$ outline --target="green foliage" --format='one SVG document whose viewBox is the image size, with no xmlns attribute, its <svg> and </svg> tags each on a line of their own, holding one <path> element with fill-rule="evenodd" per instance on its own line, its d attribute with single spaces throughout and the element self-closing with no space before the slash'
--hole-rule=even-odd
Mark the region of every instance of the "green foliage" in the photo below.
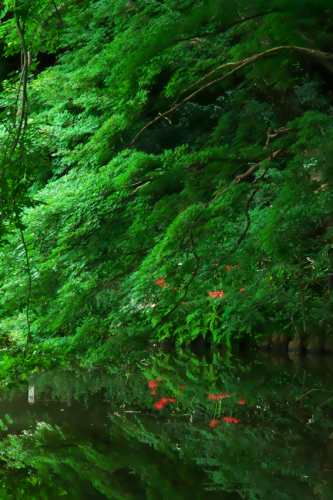
<svg viewBox="0 0 333 500">
<path fill-rule="evenodd" d="M 0 28 L 5 57 L 22 51 L 24 61 L 20 77 L 27 83 L 20 92 L 17 75 L 2 82 L 0 140 L 2 146 L 1 217 L 2 244 L 0 268 L 0 327 L 3 340 L 21 351 L 30 339 L 39 350 L 56 344 L 68 352 L 85 349 L 107 359 L 110 350 L 145 339 L 175 338 L 179 344 L 202 335 L 228 346 L 248 334 L 258 339 L 264 332 L 294 334 L 305 340 L 315 331 L 325 338 L 332 329 L 331 299 L 327 289 L 326 274 L 332 270 L 332 168 L 333 162 L 332 93 L 332 18 L 327 15 L 330 4 L 326 1 L 264 3 L 258 0 L 250 8 L 245 0 L 223 4 L 217 0 L 176 2 L 105 0 L 79 2 L 67 1 L 56 11 L 52 2 L 3 1 L 6 17 Z M 56 64 L 38 71 L 38 53 L 56 54 Z"/>
</svg>

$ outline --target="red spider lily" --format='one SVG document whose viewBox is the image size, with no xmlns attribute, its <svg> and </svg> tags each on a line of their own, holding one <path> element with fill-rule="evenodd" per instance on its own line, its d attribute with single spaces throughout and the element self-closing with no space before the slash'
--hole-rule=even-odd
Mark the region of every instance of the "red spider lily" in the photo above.
<svg viewBox="0 0 333 500">
<path fill-rule="evenodd" d="M 162 378 L 158 377 L 157 378 L 156 380 L 161 381 L 162 381 Z"/>
<path fill-rule="evenodd" d="M 159 403 L 164 404 L 168 402 L 169 400 L 170 399 L 164 397 L 160 399 Z"/>
<path fill-rule="evenodd" d="M 183 385 L 178 387 L 180 388 L 178 389 L 182 389 L 180 390 L 184 389 L 185 386 Z"/>
<path fill-rule="evenodd" d="M 224 417 L 224 421 L 225 421 L 229 423 L 238 423 L 241 421 L 236 419 L 237 418 L 228 417 Z"/>
<path fill-rule="evenodd" d="M 209 426 L 213 427 L 217 426 L 215 425 L 218 424 L 218 420 L 216 420 L 214 419 L 210 424 L 209 422 Z"/>
<path fill-rule="evenodd" d="M 218 396 L 216 396 L 213 394 L 208 396 L 209 398 L 209 399 L 213 400 L 218 398 Z"/>
<path fill-rule="evenodd" d="M 152 393 L 150 394 L 154 395 L 158 395 L 157 394 L 154 390 L 150 392 Z"/>
<path fill-rule="evenodd" d="M 156 381 L 150 380 L 149 382 L 149 386 L 152 390 L 153 389 L 158 386 L 158 383 Z"/>
<path fill-rule="evenodd" d="M 164 404 L 163 404 L 159 402 L 155 404 L 155 407 L 159 409 L 160 409 L 164 408 Z"/>
<path fill-rule="evenodd" d="M 215 264 L 215 266 L 218 266 L 218 264 Z"/>
<path fill-rule="evenodd" d="M 168 401 L 170 402 L 174 402 L 177 400 L 173 398 L 169 398 Z"/>
<path fill-rule="evenodd" d="M 186 303 L 184 302 L 180 303 L 184 306 Z"/>
<path fill-rule="evenodd" d="M 156 282 L 157 285 L 164 285 L 165 281 L 165 279 L 161 278 L 163 279 L 158 279 Z"/>
<path fill-rule="evenodd" d="M 242 292 L 246 289 L 242 288 L 241 287 L 240 292 Z"/>
<path fill-rule="evenodd" d="M 174 290 L 177 290 L 177 287 L 175 287 Z"/>
<path fill-rule="evenodd" d="M 213 291 L 209 293 L 209 296 L 214 297 L 222 297 L 224 296 L 224 292 L 222 291 Z"/>
<path fill-rule="evenodd" d="M 227 271 L 228 271 L 234 266 L 228 266 L 230 265 L 226 266 Z"/>
<path fill-rule="evenodd" d="M 242 400 L 239 400 L 238 403 L 241 404 L 246 404 L 246 401 Z"/>
</svg>

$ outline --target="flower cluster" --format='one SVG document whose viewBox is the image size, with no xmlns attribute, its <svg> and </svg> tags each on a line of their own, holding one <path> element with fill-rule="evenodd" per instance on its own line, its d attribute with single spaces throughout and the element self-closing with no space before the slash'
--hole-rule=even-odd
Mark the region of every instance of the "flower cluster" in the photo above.
<svg viewBox="0 0 333 500">
<path fill-rule="evenodd" d="M 213 428 L 218 424 L 218 420 L 216 420 L 214 419 L 210 424 L 209 422 L 209 426 L 213 427 Z"/>
<path fill-rule="evenodd" d="M 162 397 L 155 405 L 155 407 L 159 409 L 163 409 L 166 403 L 169 402 L 174 402 L 177 400 L 173 398 L 168 398 Z"/>
<path fill-rule="evenodd" d="M 207 396 L 210 398 L 208 399 L 215 400 L 220 400 L 225 397 L 230 397 L 226 394 L 228 393 L 221 393 L 223 394 L 215 395 L 214 394 Z"/>
<path fill-rule="evenodd" d="M 222 297 L 224 296 L 224 292 L 222 291 L 213 291 L 209 293 L 209 296 L 214 297 Z"/>
<path fill-rule="evenodd" d="M 165 288 L 168 286 L 166 285 L 165 284 L 165 279 L 163 278 L 159 279 L 156 282 L 156 284 L 161 286 Z"/>
<path fill-rule="evenodd" d="M 236 419 L 237 418 L 229 417 L 224 417 L 224 421 L 226 421 L 228 423 L 238 423 L 241 421 Z"/>
</svg>

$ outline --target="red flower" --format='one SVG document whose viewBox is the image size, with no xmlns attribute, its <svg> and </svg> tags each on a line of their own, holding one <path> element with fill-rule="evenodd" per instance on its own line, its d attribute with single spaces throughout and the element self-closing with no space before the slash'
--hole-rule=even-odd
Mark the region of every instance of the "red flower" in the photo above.
<svg viewBox="0 0 333 500">
<path fill-rule="evenodd" d="M 238 403 L 241 404 L 246 404 L 246 402 L 242 400 L 239 400 Z"/>
<path fill-rule="evenodd" d="M 164 408 L 164 404 L 163 404 L 159 402 L 155 404 L 155 407 L 159 409 L 160 409 Z"/>
<path fill-rule="evenodd" d="M 169 398 L 168 401 L 170 402 L 174 402 L 177 400 L 173 398 Z"/>
<path fill-rule="evenodd" d="M 162 378 L 158 377 L 157 378 L 158 381 L 162 381 Z"/>
<path fill-rule="evenodd" d="M 178 389 L 182 389 L 180 390 L 184 389 L 185 386 L 183 385 L 178 387 L 180 388 Z"/>
<path fill-rule="evenodd" d="M 149 382 L 149 386 L 152 390 L 153 389 L 158 386 L 158 383 L 156 381 L 150 380 Z"/>
<path fill-rule="evenodd" d="M 222 297 L 224 296 L 224 292 L 222 291 L 213 291 L 209 293 L 209 296 L 214 297 Z"/>
<path fill-rule="evenodd" d="M 235 418 L 229 417 L 224 417 L 224 421 L 228 422 L 229 423 L 236 423 L 241 422 Z"/>
<path fill-rule="evenodd" d="M 213 427 L 217 426 L 215 425 L 218 424 L 218 420 L 215 420 L 215 419 L 210 423 L 208 424 L 212 427 Z"/>
<path fill-rule="evenodd" d="M 180 303 L 184 306 L 186 303 L 184 302 Z"/>
<path fill-rule="evenodd" d="M 218 264 L 215 264 L 215 266 L 218 266 Z"/>
<path fill-rule="evenodd" d="M 244 288 L 242 288 L 241 287 L 240 292 L 243 292 L 244 290 Z"/>
<path fill-rule="evenodd" d="M 152 393 L 150 394 L 154 395 L 158 395 L 157 394 L 154 390 L 150 392 Z"/>
<path fill-rule="evenodd" d="M 177 290 L 177 287 L 175 287 L 174 290 Z"/>
<path fill-rule="evenodd" d="M 213 394 L 208 396 L 209 398 L 209 399 L 213 400 L 218 398 L 218 396 L 216 396 Z"/>
<path fill-rule="evenodd" d="M 227 270 L 228 271 L 233 267 L 228 265 L 226 268 Z"/>
<path fill-rule="evenodd" d="M 163 279 L 158 279 L 156 282 L 157 285 L 163 285 L 165 283 L 165 279 L 161 278 Z"/>
<path fill-rule="evenodd" d="M 169 399 L 164 397 L 160 399 L 159 403 L 163 404 L 163 405 L 169 401 Z"/>
</svg>

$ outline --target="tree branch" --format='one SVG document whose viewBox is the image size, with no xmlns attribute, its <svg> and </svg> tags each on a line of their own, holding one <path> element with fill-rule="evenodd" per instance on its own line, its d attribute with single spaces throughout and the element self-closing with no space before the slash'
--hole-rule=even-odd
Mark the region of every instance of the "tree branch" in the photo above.
<svg viewBox="0 0 333 500">
<path fill-rule="evenodd" d="M 333 66 L 329 63 L 328 59 L 333 59 L 333 54 L 323 52 L 295 46 L 280 46 L 266 51 L 239 62 L 227 63 L 220 66 L 203 77 L 186 89 L 180 93 L 177 99 L 169 110 L 161 114 L 160 114 L 142 128 L 132 140 L 128 146 L 131 147 L 138 138 L 145 130 L 158 121 L 173 112 L 201 92 L 208 89 L 217 83 L 219 83 L 233 75 L 239 70 L 252 63 L 264 57 L 269 56 L 282 51 L 286 51 L 290 50 L 302 54 L 309 55 L 318 59 L 326 68 L 328 64 L 332 68 L 329 70 L 333 72 Z M 200 83 L 213 74 L 220 70 L 234 65 L 235 68 L 227 74 L 208 83 L 194 92 L 177 104 L 176 103 L 181 95 Z"/>
<path fill-rule="evenodd" d="M 218 30 L 214 32 L 208 32 L 200 34 L 185 38 L 177 39 L 173 42 L 176 43 L 191 40 L 194 38 L 198 38 L 206 36 L 214 36 L 226 31 L 232 28 L 237 25 L 256 18 L 261 17 L 268 14 L 279 12 L 278 10 L 270 10 L 272 11 L 267 11 L 250 16 L 237 21 L 236 21 L 227 27 Z"/>
<path fill-rule="evenodd" d="M 20 231 L 21 237 L 25 252 L 27 269 L 28 271 L 28 281 L 29 285 L 27 297 L 26 314 L 26 318 L 28 331 L 26 340 L 25 353 L 26 353 L 28 346 L 30 338 L 30 325 L 29 312 L 29 308 L 31 293 L 31 274 L 30 265 L 27 248 L 22 229 L 20 229 Z"/>
</svg>

